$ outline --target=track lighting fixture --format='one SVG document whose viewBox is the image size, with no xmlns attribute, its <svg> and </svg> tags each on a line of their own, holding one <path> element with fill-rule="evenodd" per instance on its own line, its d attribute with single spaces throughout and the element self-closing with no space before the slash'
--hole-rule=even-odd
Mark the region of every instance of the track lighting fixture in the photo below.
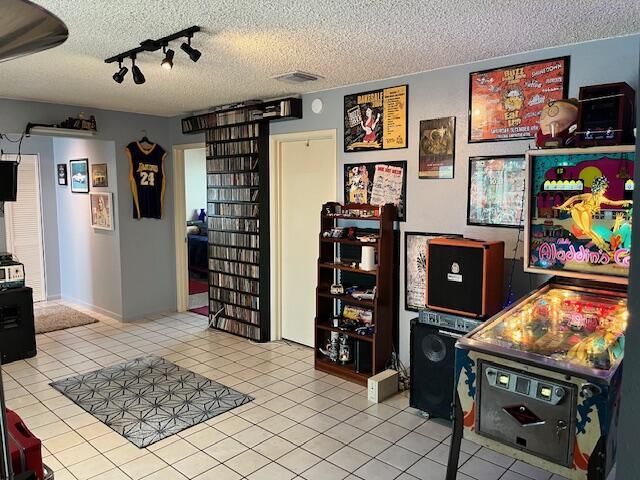
<svg viewBox="0 0 640 480">
<path fill-rule="evenodd" d="M 175 54 L 174 50 L 170 49 L 168 49 L 165 47 L 167 46 L 163 47 L 163 53 L 165 54 L 165 58 L 162 60 L 161 64 L 162 68 L 163 68 L 167 70 L 171 70 L 173 66 L 173 59 Z"/>
<path fill-rule="evenodd" d="M 144 84 L 146 80 L 143 74 L 139 68 L 135 63 L 136 56 L 132 56 L 131 58 L 132 62 L 132 73 L 133 79 L 135 84 L 139 85 Z"/>
<path fill-rule="evenodd" d="M 122 65 L 122 61 L 121 60 L 117 63 L 119 63 L 119 70 L 112 77 L 115 82 L 119 84 L 123 82 L 124 78 L 128 71 L 128 68 Z"/>
<path fill-rule="evenodd" d="M 144 52 L 154 52 L 162 49 L 164 56 L 161 65 L 163 69 L 171 70 L 173 66 L 173 60 L 175 55 L 175 51 L 169 48 L 169 43 L 182 38 L 187 38 L 186 42 L 182 43 L 180 48 L 186 53 L 193 62 L 197 62 L 203 53 L 191 46 L 191 40 L 196 32 L 200 32 L 200 27 L 196 26 L 191 27 L 168 36 L 155 40 L 147 39 L 140 43 L 140 46 L 106 59 L 104 63 L 118 63 L 120 69 L 113 76 L 114 81 L 118 83 L 122 83 L 129 69 L 121 65 L 124 59 L 129 58 L 133 61 L 131 69 L 134 83 L 139 85 L 144 84 L 146 80 L 140 69 L 135 63 L 137 55 Z"/>
<path fill-rule="evenodd" d="M 180 48 L 186 53 L 193 62 L 197 62 L 201 56 L 201 52 L 198 50 L 191 47 L 191 36 L 190 36 L 188 37 L 187 38 L 187 42 L 181 44 Z"/>
</svg>

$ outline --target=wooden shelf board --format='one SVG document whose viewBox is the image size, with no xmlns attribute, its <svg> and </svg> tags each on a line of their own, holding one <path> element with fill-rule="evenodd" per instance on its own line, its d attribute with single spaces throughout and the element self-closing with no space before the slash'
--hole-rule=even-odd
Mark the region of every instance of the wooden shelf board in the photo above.
<svg viewBox="0 0 640 480">
<path fill-rule="evenodd" d="M 378 241 L 372 242 L 363 242 L 359 240 L 354 240 L 339 238 L 327 238 L 323 237 L 319 240 L 323 243 L 334 243 L 350 245 L 363 246 L 372 246 L 376 249 L 378 246 Z"/>
<path fill-rule="evenodd" d="M 380 221 L 380 217 L 378 216 L 364 217 L 359 217 L 348 215 L 333 215 L 323 214 L 323 218 L 334 219 L 354 220 L 363 221 Z"/>
<path fill-rule="evenodd" d="M 377 276 L 377 270 L 365 270 L 344 265 L 340 264 L 330 263 L 318 263 L 319 267 L 324 268 L 334 269 L 346 271 L 368 275 Z"/>
<path fill-rule="evenodd" d="M 353 363 L 345 365 L 334 363 L 325 358 L 315 357 L 315 368 L 326 373 L 332 374 L 353 382 L 366 386 L 369 378 L 371 374 L 359 373 L 355 372 Z"/>
<path fill-rule="evenodd" d="M 339 300 L 352 305 L 362 306 L 363 307 L 372 309 L 375 308 L 375 300 L 359 300 L 350 295 L 335 295 L 328 292 L 317 292 L 318 296 L 335 300 Z"/>
<path fill-rule="evenodd" d="M 324 323 L 320 322 L 316 322 L 316 328 L 327 331 L 336 332 L 340 333 L 359 340 L 369 342 L 373 342 L 374 339 L 374 335 L 360 335 L 352 331 L 340 329 L 340 328 L 333 327 Z"/>
</svg>

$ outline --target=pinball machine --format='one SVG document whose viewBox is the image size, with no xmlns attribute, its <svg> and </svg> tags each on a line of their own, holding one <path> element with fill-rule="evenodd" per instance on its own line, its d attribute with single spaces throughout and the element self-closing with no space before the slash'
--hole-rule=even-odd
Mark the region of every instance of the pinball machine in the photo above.
<svg viewBox="0 0 640 480">
<path fill-rule="evenodd" d="M 456 479 L 460 443 L 463 438 L 572 480 L 605 480 L 615 462 L 617 429 L 626 325 L 630 321 L 627 306 L 627 289 L 631 241 L 633 174 L 635 159 L 635 146 L 619 146 L 576 149 L 535 150 L 527 153 L 527 181 L 524 267 L 527 272 L 555 275 L 546 284 L 511 305 L 459 340 L 456 345 L 454 429 L 446 480 Z"/>
</svg>

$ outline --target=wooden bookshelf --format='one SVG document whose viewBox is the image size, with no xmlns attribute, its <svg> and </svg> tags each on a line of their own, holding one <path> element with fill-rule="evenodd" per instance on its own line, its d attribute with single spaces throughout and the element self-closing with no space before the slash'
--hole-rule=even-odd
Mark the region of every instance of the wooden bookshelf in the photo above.
<svg viewBox="0 0 640 480">
<path fill-rule="evenodd" d="M 346 207 L 333 202 L 324 204 L 321 215 L 321 229 L 319 237 L 318 282 L 316 294 L 315 343 L 315 369 L 365 385 L 369 377 L 383 371 L 397 343 L 399 247 L 398 232 L 394 228 L 397 217 L 397 208 L 392 205 L 386 205 L 380 209 L 367 205 L 347 205 L 352 209 L 360 208 L 376 215 L 363 217 L 330 213 Z M 334 327 L 331 323 L 332 317 L 341 315 L 345 305 L 351 305 L 371 310 L 375 330 L 373 335 L 362 335 L 350 330 Z M 350 339 L 354 360 L 346 364 L 333 361 L 319 350 L 329 343 L 332 331 L 345 335 Z M 375 233 L 378 237 L 374 243 L 344 238 L 327 238 L 322 234 L 336 228 L 347 228 L 363 220 L 370 222 L 366 228 L 356 228 L 356 233 L 367 234 Z M 338 258 L 343 262 L 348 258 L 358 262 L 362 246 L 373 246 L 377 251 L 377 268 L 371 271 L 355 268 L 348 264 L 338 263 Z M 354 282 L 366 289 L 376 286 L 376 294 L 372 300 L 359 300 L 348 294 L 331 294 L 331 284 L 342 283 L 345 288 L 351 286 Z M 370 345 L 372 370 L 357 372 L 355 368 L 355 342 L 363 342 Z M 342 258 L 344 248 L 349 250 Z"/>
<path fill-rule="evenodd" d="M 262 342 L 271 341 L 270 304 L 270 273 L 269 138 L 269 122 L 275 119 L 302 118 L 301 99 L 289 98 L 276 101 L 221 109 L 206 114 L 189 117 L 182 120 L 183 133 L 188 134 L 204 132 L 206 141 L 207 185 L 208 270 L 209 288 L 209 316 L 211 327 Z M 279 109 L 287 114 L 265 118 L 263 113 Z"/>
</svg>

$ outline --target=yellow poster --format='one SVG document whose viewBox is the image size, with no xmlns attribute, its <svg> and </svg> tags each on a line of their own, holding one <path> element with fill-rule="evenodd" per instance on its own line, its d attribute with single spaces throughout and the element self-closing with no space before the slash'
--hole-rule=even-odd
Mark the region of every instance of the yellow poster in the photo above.
<svg viewBox="0 0 640 480">
<path fill-rule="evenodd" d="M 406 120 L 407 94 L 407 86 L 404 85 L 395 87 L 384 89 L 384 98 L 383 102 L 384 106 L 383 135 L 384 148 L 405 148 L 407 144 L 406 134 L 407 130 Z"/>
</svg>

